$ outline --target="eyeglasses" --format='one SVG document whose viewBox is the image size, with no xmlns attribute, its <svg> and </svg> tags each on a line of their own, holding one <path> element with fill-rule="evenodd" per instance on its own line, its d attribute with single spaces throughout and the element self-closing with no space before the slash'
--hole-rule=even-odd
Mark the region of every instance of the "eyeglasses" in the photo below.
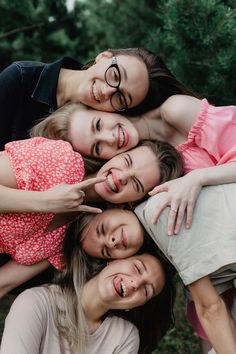
<svg viewBox="0 0 236 354">
<path fill-rule="evenodd" d="M 110 100 L 111 105 L 115 111 L 123 111 L 127 109 L 128 109 L 127 101 L 122 93 L 119 89 L 119 88 L 121 81 L 121 76 L 116 57 L 114 55 L 112 58 L 112 63 L 105 72 L 105 80 L 107 84 L 111 87 L 116 88 L 116 91 L 111 95 Z"/>
</svg>

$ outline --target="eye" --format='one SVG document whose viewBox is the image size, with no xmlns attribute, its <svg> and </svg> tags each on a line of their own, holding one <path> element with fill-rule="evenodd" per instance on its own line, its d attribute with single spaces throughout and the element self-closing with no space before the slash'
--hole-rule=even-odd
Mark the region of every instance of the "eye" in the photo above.
<svg viewBox="0 0 236 354">
<path fill-rule="evenodd" d="M 101 118 L 100 118 L 96 121 L 96 125 L 95 126 L 97 131 L 100 131 L 101 129 Z"/>
<path fill-rule="evenodd" d="M 119 92 L 117 94 L 117 99 L 120 106 L 124 107 L 125 105 L 125 100 L 123 95 Z"/>
<path fill-rule="evenodd" d="M 135 263 L 135 268 L 138 273 L 141 274 L 142 274 L 140 269 Z"/>
<path fill-rule="evenodd" d="M 117 72 L 118 71 L 114 69 L 112 73 L 114 82 L 116 82 L 118 85 L 119 81 L 119 76 Z"/>
<path fill-rule="evenodd" d="M 146 297 L 148 297 L 148 291 L 146 286 L 144 286 L 145 294 Z"/>
<path fill-rule="evenodd" d="M 108 259 L 112 258 L 111 253 L 109 249 L 108 247 L 107 249 L 106 245 L 104 248 L 103 246 L 102 253 L 103 257 L 106 258 L 110 258 Z"/>
<path fill-rule="evenodd" d="M 132 178 L 134 190 L 138 193 L 140 193 L 140 187 L 138 182 L 136 178 L 137 177 L 134 177 Z"/>
<path fill-rule="evenodd" d="M 100 153 L 100 143 L 98 142 L 94 145 L 94 149 L 97 156 L 98 155 L 99 157 Z"/>
<path fill-rule="evenodd" d="M 122 156 L 124 157 L 125 163 L 127 167 L 130 167 L 130 162 L 128 158 L 127 159 L 126 155 Z"/>
</svg>

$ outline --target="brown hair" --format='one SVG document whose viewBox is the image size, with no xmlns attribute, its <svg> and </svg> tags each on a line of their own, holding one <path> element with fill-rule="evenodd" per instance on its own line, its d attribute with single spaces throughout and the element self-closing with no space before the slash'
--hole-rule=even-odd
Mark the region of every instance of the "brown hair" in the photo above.
<svg viewBox="0 0 236 354">
<path fill-rule="evenodd" d="M 176 94 L 183 94 L 198 97 L 196 94 L 191 91 L 180 82 L 170 71 L 167 67 L 160 55 L 157 55 L 150 51 L 144 48 L 123 48 L 121 49 L 108 49 L 112 54 L 116 56 L 123 55 L 130 56 L 134 56 L 143 62 L 146 66 L 148 74 L 149 80 L 149 89 L 147 94 L 144 100 L 137 106 L 126 111 L 130 116 L 136 116 L 146 112 L 159 106 L 169 97 Z M 94 64 L 95 60 L 90 60 L 82 69 L 86 69 Z"/>
<path fill-rule="evenodd" d="M 160 172 L 160 180 L 159 184 L 166 182 L 166 181 L 180 177 L 183 173 L 183 161 L 181 156 L 179 152 L 171 145 L 169 143 L 156 140 L 142 140 L 136 147 L 144 146 L 148 147 L 153 152 L 156 157 L 159 166 Z"/>
</svg>

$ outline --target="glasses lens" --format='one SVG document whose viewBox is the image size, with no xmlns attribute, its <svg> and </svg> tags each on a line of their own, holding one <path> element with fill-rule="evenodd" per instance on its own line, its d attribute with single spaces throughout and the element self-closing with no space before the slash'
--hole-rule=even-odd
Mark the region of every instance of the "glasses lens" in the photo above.
<svg viewBox="0 0 236 354">
<path fill-rule="evenodd" d="M 114 93 L 113 94 L 111 97 L 111 104 L 114 109 L 114 110 L 119 111 L 123 111 L 127 109 L 128 108 L 127 105 L 125 98 L 122 94 L 122 93 L 118 91 Z"/>
<path fill-rule="evenodd" d="M 107 83 L 112 87 L 118 87 L 120 83 L 120 74 L 118 70 L 115 66 L 112 66 L 108 68 L 105 74 L 105 78 Z"/>
</svg>

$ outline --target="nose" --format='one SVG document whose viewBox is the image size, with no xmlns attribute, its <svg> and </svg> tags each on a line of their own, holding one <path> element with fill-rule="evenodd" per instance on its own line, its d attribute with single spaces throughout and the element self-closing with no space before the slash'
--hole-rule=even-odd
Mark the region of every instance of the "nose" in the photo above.
<svg viewBox="0 0 236 354">
<path fill-rule="evenodd" d="M 104 100 L 110 99 L 111 95 L 116 91 L 116 88 L 110 86 L 106 83 L 104 83 L 101 88 L 101 91 L 104 98 Z"/>
<path fill-rule="evenodd" d="M 135 291 L 142 285 L 142 281 L 141 279 L 137 277 L 133 277 L 130 281 L 130 285 L 133 290 Z"/>
<path fill-rule="evenodd" d="M 99 140 L 104 141 L 102 142 L 106 143 L 111 146 L 114 144 L 116 144 L 117 146 L 116 140 L 117 140 L 115 135 L 113 131 L 105 131 L 103 132 L 102 132 L 99 138 Z"/>
<path fill-rule="evenodd" d="M 118 247 L 120 245 L 120 241 L 121 241 L 117 235 L 113 234 L 111 235 L 110 235 L 107 243 L 107 247 L 114 248 Z"/>
<path fill-rule="evenodd" d="M 131 171 L 121 171 L 117 174 L 117 178 L 120 184 L 122 185 L 126 185 L 131 177 L 132 177 L 132 175 Z"/>
</svg>

